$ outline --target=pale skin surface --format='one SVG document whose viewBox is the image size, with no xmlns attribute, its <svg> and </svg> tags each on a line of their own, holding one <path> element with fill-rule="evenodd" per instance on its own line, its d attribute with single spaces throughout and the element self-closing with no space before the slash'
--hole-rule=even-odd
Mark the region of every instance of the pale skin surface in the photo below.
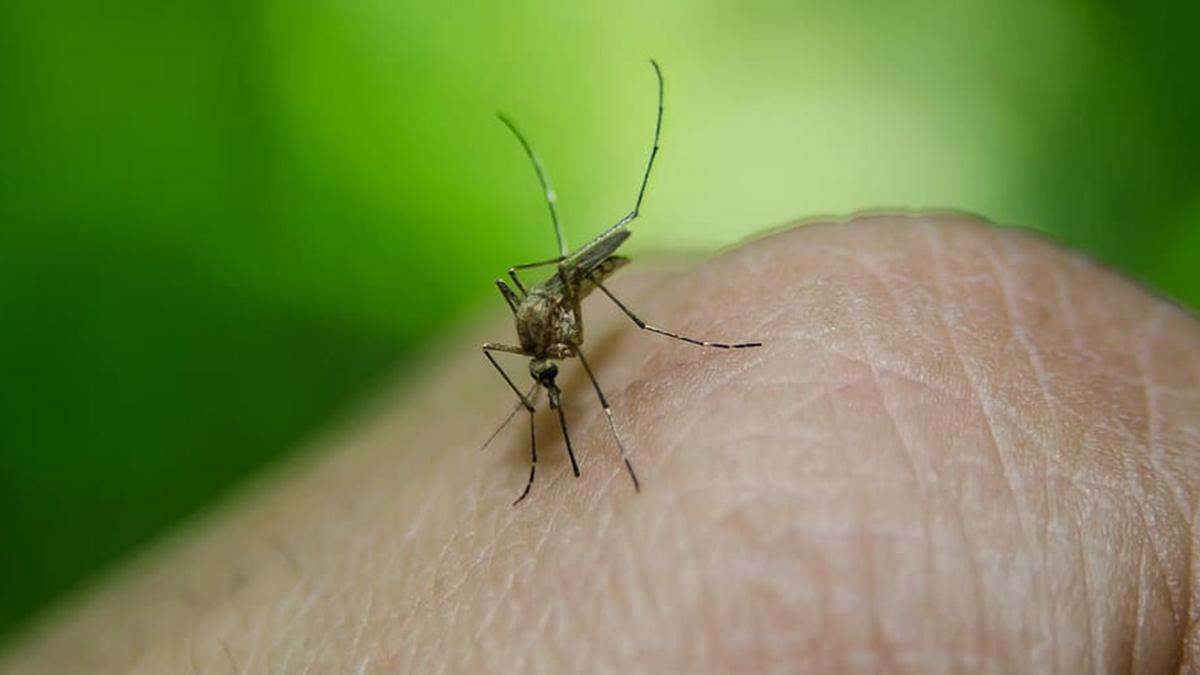
<svg viewBox="0 0 1200 675">
<path fill-rule="evenodd" d="M 446 348 L 427 370 L 316 446 L 313 454 L 174 538 L 35 630 L 9 653 L 0 672 L 14 673 L 907 672 L 1192 672 L 1200 661 L 1195 580 L 1200 462 L 1200 326 L 1192 317 L 1094 264 L 1029 235 L 976 225 L 955 217 L 873 216 L 848 224 L 818 224 L 765 237 L 693 268 L 649 275 L 634 266 L 613 277 L 609 286 L 646 320 L 702 338 L 764 341 L 760 350 L 705 350 L 638 331 L 598 294 L 585 302 L 586 351 L 609 395 L 643 483 L 635 496 L 593 394 L 575 363 L 565 362 L 561 381 L 583 477 L 572 477 L 552 413 L 539 411 L 539 475 L 528 500 L 511 508 L 528 472 L 528 424 L 521 414 L 482 456 L 476 450 L 515 399 L 478 353 L 477 342 L 513 335 L 507 321 Z M 529 382 L 524 360 L 503 361 L 521 384 Z"/>
</svg>

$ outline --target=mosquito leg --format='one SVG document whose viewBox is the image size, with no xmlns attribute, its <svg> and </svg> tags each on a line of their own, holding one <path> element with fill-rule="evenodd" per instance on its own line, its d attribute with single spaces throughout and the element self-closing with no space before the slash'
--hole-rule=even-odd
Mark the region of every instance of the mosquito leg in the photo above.
<svg viewBox="0 0 1200 675">
<path fill-rule="evenodd" d="M 482 346 L 484 354 L 504 379 L 520 400 L 519 405 L 528 411 L 530 418 L 531 440 L 531 466 L 529 478 L 523 492 L 513 504 L 515 506 L 527 496 L 531 488 L 536 470 L 537 457 L 536 450 L 535 417 L 535 407 L 536 397 L 539 392 L 537 383 L 532 391 L 533 397 L 533 402 L 528 395 L 523 395 L 517 388 L 509 376 L 491 354 L 492 351 L 525 354 L 520 348 L 506 345 L 487 343 Z M 502 429 L 512 417 L 511 413 L 501 426 Z M 559 409 L 560 420 L 563 420 L 561 409 Z M 571 457 L 574 464 L 574 456 L 572 452 Z M 566 433 L 564 421 L 564 438 Z M 570 451 L 569 438 L 567 442 Z M 578 469 L 575 473 L 578 477 Z"/>
<path fill-rule="evenodd" d="M 529 269 L 546 266 L 557 264 L 565 258 L 565 256 L 559 256 L 552 259 L 516 265 L 510 268 L 510 271 Z"/>
<path fill-rule="evenodd" d="M 510 307 L 511 310 L 515 313 L 520 302 L 520 299 L 504 281 L 497 278 L 495 282 L 498 289 Z M 520 285 L 518 280 L 517 284 L 524 294 L 524 290 Z M 513 278 L 516 281 L 515 275 Z"/>
<path fill-rule="evenodd" d="M 548 390 L 551 408 L 556 410 L 559 418 L 565 443 L 572 466 L 573 472 L 576 478 L 580 476 L 580 471 L 569 435 L 565 418 L 561 403 L 561 391 L 554 385 Z"/>
<path fill-rule="evenodd" d="M 537 461 L 536 438 L 536 428 L 534 414 L 532 410 L 529 411 L 530 425 L 530 433 L 531 463 L 529 476 L 526 484 L 521 494 L 512 504 L 515 507 L 528 496 L 533 483 L 536 471 Z"/>
<path fill-rule="evenodd" d="M 484 451 L 500 433 L 512 420 L 516 415 L 524 406 L 523 400 L 518 402 L 511 411 L 495 430 L 481 446 L 479 450 Z M 530 401 L 532 405 L 536 407 L 537 403 L 537 394 L 540 393 L 539 384 L 535 383 L 525 395 L 525 399 Z"/>
<path fill-rule="evenodd" d="M 561 285 L 564 290 L 565 294 L 568 299 L 573 299 L 575 295 L 575 288 L 572 284 L 568 282 L 568 272 L 566 268 L 566 263 L 560 263 L 555 273 L 559 278 Z"/>
<path fill-rule="evenodd" d="M 626 448 L 615 425 L 611 407 L 586 359 L 582 356 L 582 352 L 577 350 L 576 353 L 596 392 L 607 418 L 610 429 L 619 449 L 621 457 L 631 478 L 636 492 L 640 492 L 640 484 L 629 458 Z"/>
<path fill-rule="evenodd" d="M 611 300 L 641 329 L 700 346 L 727 349 L 758 347 L 762 346 L 762 342 L 725 343 L 702 340 L 686 336 L 653 326 L 648 324 L 638 317 L 618 299 L 592 274 L 589 279 Z"/>
<path fill-rule="evenodd" d="M 482 347 L 483 353 L 503 378 L 520 400 L 524 408 L 532 413 L 533 411 L 533 406 L 516 386 L 513 381 L 492 355 L 491 352 L 496 351 L 521 354 L 525 352 L 518 347 L 489 343 L 485 343 Z"/>
<path fill-rule="evenodd" d="M 498 113 L 498 118 L 516 137 L 521 144 L 534 167 L 548 206 L 561 256 L 565 257 L 569 251 L 563 234 L 561 225 L 557 215 L 556 206 L 557 197 L 549 178 L 542 165 L 539 157 L 523 135 L 511 120 L 502 114 Z"/>
<path fill-rule="evenodd" d="M 574 476 L 578 478 L 580 475 L 580 471 L 566 425 L 565 416 L 560 405 L 557 409 L 558 415 L 568 453 L 572 466 Z"/>
<path fill-rule="evenodd" d="M 523 348 L 517 346 L 494 343 L 484 343 L 482 347 L 484 351 L 493 352 L 491 351 L 498 352 L 510 353 L 528 356 Z"/>
<path fill-rule="evenodd" d="M 508 268 L 508 274 L 510 278 L 523 294 L 528 293 L 517 275 L 517 271 L 527 269 L 555 265 L 564 260 L 564 256 L 560 256 L 553 259 L 522 264 Z"/>
</svg>

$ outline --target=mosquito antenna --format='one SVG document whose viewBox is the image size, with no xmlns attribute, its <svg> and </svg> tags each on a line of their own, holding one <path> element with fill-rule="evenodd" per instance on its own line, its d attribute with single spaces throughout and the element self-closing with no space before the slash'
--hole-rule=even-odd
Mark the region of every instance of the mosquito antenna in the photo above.
<svg viewBox="0 0 1200 675">
<path fill-rule="evenodd" d="M 537 398 L 540 393 L 539 385 L 536 382 L 529 392 L 524 396 L 524 400 L 518 402 L 513 409 L 504 420 L 488 438 L 478 450 L 481 452 L 486 449 L 491 443 L 512 420 L 518 412 L 524 408 L 524 401 L 527 400 L 536 407 Z"/>
<path fill-rule="evenodd" d="M 528 141 L 509 118 L 502 113 L 496 113 L 499 119 L 516 137 L 521 144 L 532 163 L 536 172 L 546 199 L 552 220 L 561 257 L 566 257 L 569 252 L 557 213 L 556 206 L 557 197 L 549 178 L 538 155 L 532 148 Z"/>
<path fill-rule="evenodd" d="M 615 230 L 629 223 L 639 215 L 642 202 L 654 162 L 660 148 L 660 140 L 663 112 L 664 88 L 664 82 L 661 69 L 656 60 L 650 58 L 650 62 L 654 69 L 658 86 L 658 101 L 653 144 L 640 186 L 634 208 L 616 224 L 609 229 Z"/>
<path fill-rule="evenodd" d="M 658 103 L 653 145 L 639 191 L 637 200 L 633 212 L 636 216 L 639 211 L 652 167 L 660 147 L 659 143 L 661 130 L 663 111 L 664 85 L 661 69 L 656 60 L 650 58 L 650 62 L 654 69 L 658 85 Z"/>
</svg>

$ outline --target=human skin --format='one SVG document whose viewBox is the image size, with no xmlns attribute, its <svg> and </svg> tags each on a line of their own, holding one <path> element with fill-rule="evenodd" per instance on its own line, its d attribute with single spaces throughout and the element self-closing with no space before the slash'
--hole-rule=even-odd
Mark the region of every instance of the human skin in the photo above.
<svg viewBox="0 0 1200 675">
<path fill-rule="evenodd" d="M 608 286 L 650 323 L 712 340 L 762 340 L 759 350 L 703 349 L 636 330 L 600 293 L 586 300 L 587 353 L 611 401 L 643 486 L 635 495 L 595 397 L 576 363 L 562 364 L 565 407 L 583 476 L 573 478 L 554 416 L 538 412 L 538 477 L 527 500 L 512 507 L 528 475 L 528 420 L 522 412 L 483 454 L 478 448 L 515 399 L 477 351 L 482 340 L 511 341 L 507 320 L 453 345 L 357 417 L 314 443 L 310 453 L 161 545 L 86 597 L 55 612 L 8 654 L 0 673 L 156 673 L 976 672 L 1192 672 L 1199 662 L 1196 572 L 1198 479 L 1200 475 L 1200 324 L 1186 313 L 1097 265 L 1037 237 L 949 216 L 880 215 L 782 230 L 688 269 L 622 270 Z M 503 361 L 521 385 L 529 382 L 524 359 Z"/>
</svg>

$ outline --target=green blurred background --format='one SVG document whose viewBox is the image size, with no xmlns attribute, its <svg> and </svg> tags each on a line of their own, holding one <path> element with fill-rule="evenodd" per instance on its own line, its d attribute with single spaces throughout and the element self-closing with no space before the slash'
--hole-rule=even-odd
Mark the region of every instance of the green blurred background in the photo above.
<svg viewBox="0 0 1200 675">
<path fill-rule="evenodd" d="M 799 217 L 879 207 L 952 207 L 1051 232 L 1189 305 L 1200 306 L 1200 90 L 1197 86 L 1199 3 L 1094 1 L 860 2 L 837 3 L 717 0 L 653 4 L 616 0 L 599 5 L 521 0 L 498 3 L 155 1 L 18 0 L 0 5 L 0 630 L 10 634 L 36 611 L 277 459 L 431 347 L 458 319 L 501 304 L 490 282 L 509 264 L 553 255 L 554 241 L 532 172 L 518 146 L 492 115 L 499 108 L 514 116 L 546 160 L 559 192 L 569 239 L 578 243 L 629 209 L 650 141 L 655 91 L 649 56 L 662 61 L 667 89 L 663 150 L 630 250 L 712 249 Z"/>
</svg>

